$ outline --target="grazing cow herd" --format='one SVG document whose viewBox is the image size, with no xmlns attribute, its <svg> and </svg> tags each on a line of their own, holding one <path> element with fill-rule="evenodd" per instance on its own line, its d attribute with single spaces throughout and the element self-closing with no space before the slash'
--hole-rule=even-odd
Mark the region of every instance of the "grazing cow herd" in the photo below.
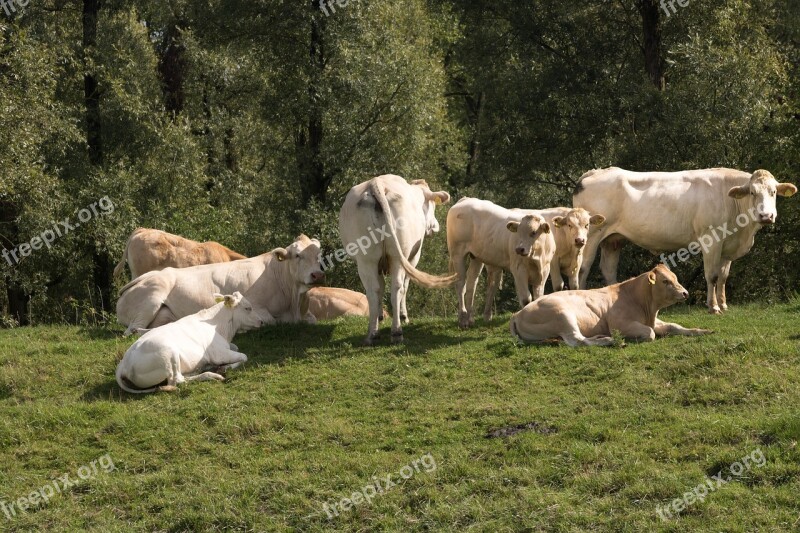
<svg viewBox="0 0 800 533">
<path fill-rule="evenodd" d="M 385 276 L 390 276 L 392 342 L 403 342 L 403 324 L 408 322 L 407 296 L 410 280 L 429 289 L 456 286 L 459 326 L 466 329 L 474 324 L 473 307 L 477 281 L 485 265 L 488 275 L 484 319 L 491 320 L 493 300 L 505 269 L 512 273 L 520 308 L 510 319 L 511 335 L 528 343 L 560 339 L 571 346 L 612 344 L 614 331 L 628 339 L 646 342 L 665 335 L 701 335 L 711 332 L 659 321 L 658 311 L 689 296 L 667 264 L 702 253 L 708 292 L 708 312 L 719 314 L 726 309 L 725 285 L 732 261 L 748 253 L 757 230 L 777 221 L 776 196 L 793 196 L 798 190 L 792 183 L 779 183 L 769 171 L 744 172 L 721 168 L 676 172 L 633 172 L 614 167 L 586 172 L 577 183 L 572 206 L 537 210 L 504 208 L 486 200 L 463 197 L 447 212 L 447 244 L 450 256 L 450 275 L 436 276 L 417 269 L 424 239 L 440 230 L 434 209 L 451 201 L 447 191 L 433 192 L 424 180 L 407 181 L 396 175 L 384 175 L 354 186 L 347 194 L 340 212 L 339 227 L 344 250 L 354 257 L 365 294 L 339 288 L 319 286 L 325 281 L 320 242 L 301 234 L 291 245 L 249 259 L 215 242 L 200 243 L 160 231 L 140 228 L 132 233 L 114 275 L 119 275 L 127 261 L 133 280 L 121 289 L 117 307 L 118 321 L 127 327 L 124 334 L 143 333 L 125 354 L 116 372 L 121 389 L 134 393 L 170 390 L 185 380 L 225 379 L 219 372 L 241 365 L 247 359 L 231 342 L 235 332 L 278 322 L 309 322 L 353 315 L 369 317 L 365 345 L 372 345 L 378 337 L 378 323 L 384 316 Z M 662 265 L 620 284 L 616 279 L 621 249 L 628 241 L 662 256 Z M 586 290 L 589 271 L 599 248 L 601 272 L 608 287 Z M 554 292 L 544 296 L 548 276 Z"/>
</svg>

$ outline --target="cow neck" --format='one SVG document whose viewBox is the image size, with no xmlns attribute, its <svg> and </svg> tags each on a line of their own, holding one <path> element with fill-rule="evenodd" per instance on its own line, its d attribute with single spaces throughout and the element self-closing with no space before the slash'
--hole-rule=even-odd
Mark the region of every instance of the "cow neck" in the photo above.
<svg viewBox="0 0 800 533">
<path fill-rule="evenodd" d="M 220 335 L 230 342 L 234 336 L 233 317 L 232 308 L 228 320 L 224 315 L 226 311 L 224 303 L 220 303 L 207 309 L 200 311 L 197 315 L 200 320 L 205 322 L 212 326 L 216 331 Z"/>
<path fill-rule="evenodd" d="M 653 328 L 655 323 L 659 309 L 653 298 L 651 286 L 650 282 L 648 278 L 650 272 L 647 272 L 622 284 L 624 286 L 626 285 L 631 288 L 629 290 L 633 297 L 636 305 L 642 312 L 645 318 L 645 324 Z"/>
<path fill-rule="evenodd" d="M 300 307 L 299 303 L 300 299 L 298 286 L 293 281 L 290 275 L 289 269 L 288 260 L 279 261 L 275 256 L 278 271 L 275 280 L 276 286 L 278 290 L 289 304 L 290 311 L 293 317 L 298 316 Z M 289 280 L 288 284 L 285 280 Z"/>
</svg>

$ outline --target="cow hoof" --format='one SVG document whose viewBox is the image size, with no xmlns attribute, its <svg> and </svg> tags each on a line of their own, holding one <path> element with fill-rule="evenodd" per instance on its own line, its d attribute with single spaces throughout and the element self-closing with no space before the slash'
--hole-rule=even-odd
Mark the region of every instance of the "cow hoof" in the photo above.
<svg viewBox="0 0 800 533">
<path fill-rule="evenodd" d="M 714 308 L 709 309 L 709 313 L 712 314 L 717 315 L 721 315 L 722 313 L 722 312 L 718 307 L 714 307 Z"/>
<path fill-rule="evenodd" d="M 727 304 L 722 304 L 720 307 L 721 311 L 725 312 L 726 310 L 727 312 L 728 308 Z"/>
<path fill-rule="evenodd" d="M 402 315 L 401 314 L 400 319 L 403 324 L 408 324 L 409 322 L 409 320 L 407 316 L 406 315 Z"/>
<path fill-rule="evenodd" d="M 364 339 L 362 344 L 365 346 L 373 346 L 375 341 L 379 338 L 379 335 L 376 333 L 377 334 L 369 335 Z"/>
<path fill-rule="evenodd" d="M 399 332 L 392 332 L 391 338 L 391 342 L 394 344 L 404 343 L 403 331 L 397 331 Z"/>
<path fill-rule="evenodd" d="M 162 392 L 172 392 L 177 391 L 177 387 L 174 385 L 167 385 L 163 386 L 160 386 L 158 390 Z"/>
<path fill-rule="evenodd" d="M 491 321 L 493 318 L 493 314 L 489 313 L 490 314 L 484 314 L 483 316 L 483 320 L 486 322 L 491 322 Z"/>
</svg>

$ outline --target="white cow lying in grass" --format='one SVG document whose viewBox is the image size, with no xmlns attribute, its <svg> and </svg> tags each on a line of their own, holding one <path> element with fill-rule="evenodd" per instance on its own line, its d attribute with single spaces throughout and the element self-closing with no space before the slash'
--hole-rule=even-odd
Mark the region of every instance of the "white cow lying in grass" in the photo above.
<svg viewBox="0 0 800 533">
<path fill-rule="evenodd" d="M 231 295 L 213 294 L 217 304 L 194 314 L 146 332 L 127 350 L 116 371 L 116 379 L 120 388 L 130 393 L 148 393 L 158 391 L 173 391 L 179 383 L 189 380 L 224 380 L 224 376 L 206 369 L 220 367 L 225 370 L 238 367 L 247 360 L 246 355 L 237 351 L 237 347 L 229 342 L 238 331 L 261 327 L 263 322 L 260 316 L 254 312 L 251 303 L 238 292 Z M 166 386 L 159 385 L 166 380 Z"/>
</svg>

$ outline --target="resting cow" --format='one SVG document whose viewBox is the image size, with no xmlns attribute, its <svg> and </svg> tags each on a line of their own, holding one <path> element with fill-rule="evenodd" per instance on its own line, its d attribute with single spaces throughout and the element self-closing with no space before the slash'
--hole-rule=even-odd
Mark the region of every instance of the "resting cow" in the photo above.
<svg viewBox="0 0 800 533">
<path fill-rule="evenodd" d="M 617 331 L 627 339 L 641 341 L 653 341 L 656 336 L 677 335 L 695 336 L 712 332 L 708 330 L 685 328 L 677 324 L 663 322 L 657 318 L 659 310 L 686 299 L 688 293 L 669 269 L 663 265 L 658 265 L 654 269 L 628 281 L 599 289 L 587 290 L 572 290 L 553 293 L 531 303 L 512 316 L 510 324 L 511 334 L 528 343 L 560 337 L 570 346 L 587 345 L 609 345 L 613 343 L 612 332 Z"/>
<path fill-rule="evenodd" d="M 117 318 L 120 323 L 127 326 L 126 336 L 141 329 L 158 327 L 199 311 L 214 304 L 212 293 L 230 294 L 239 291 L 248 299 L 267 325 L 277 322 L 297 322 L 303 319 L 313 323 L 315 318 L 307 312 L 306 293 L 310 287 L 325 281 L 319 262 L 320 242 L 302 235 L 285 249 L 279 248 L 256 257 L 224 263 L 197 266 L 179 269 L 169 268 L 144 274 L 123 287 L 117 305 Z"/>
<path fill-rule="evenodd" d="M 621 248 L 626 239 L 655 253 L 681 251 L 661 259 L 675 266 L 675 255 L 681 262 L 702 251 L 707 287 L 707 305 L 710 312 L 719 313 L 726 309 L 725 284 L 733 261 L 748 253 L 753 245 L 756 232 L 764 226 L 776 223 L 776 195 L 790 197 L 798 191 L 791 183 L 779 183 L 767 170 L 758 170 L 752 174 L 732 169 L 720 168 L 667 173 L 663 172 L 633 172 L 613 167 L 588 172 L 579 181 L 573 197 L 573 206 L 606 214 L 607 220 L 598 230 L 590 232 L 581 267 L 580 286 L 586 288 L 589 272 L 598 248 L 602 246 L 601 268 L 606 284 L 615 283 Z"/>
<path fill-rule="evenodd" d="M 121 274 L 127 261 L 133 279 L 149 271 L 160 270 L 168 267 L 181 268 L 199 265 L 226 262 L 247 258 L 246 257 L 216 242 L 198 242 L 155 229 L 137 228 L 129 237 L 122 258 L 115 268 L 113 273 L 115 278 Z"/>
<path fill-rule="evenodd" d="M 116 370 L 116 380 L 120 388 L 130 393 L 145 393 L 175 390 L 176 385 L 188 381 L 225 380 L 218 372 L 207 371 L 211 368 L 223 370 L 236 368 L 248 360 L 246 356 L 229 343 L 237 332 L 260 327 L 263 322 L 249 302 L 238 291 L 232 295 L 213 294 L 216 305 L 144 334 L 127 350 Z"/>
<path fill-rule="evenodd" d="M 409 183 L 401 177 L 394 175 L 383 175 L 357 185 L 348 192 L 341 210 L 339 225 L 341 238 L 346 250 L 353 252 L 368 301 L 370 314 L 368 332 L 363 344 L 370 345 L 377 336 L 378 321 L 382 310 L 381 302 L 384 292 L 384 276 L 388 273 L 391 279 L 392 321 L 392 342 L 403 342 L 402 322 L 408 322 L 406 302 L 409 278 L 427 288 L 447 287 L 455 281 L 455 276 L 437 277 L 418 270 L 416 266 L 419 260 L 424 237 L 438 231 L 439 225 L 435 217 L 435 205 L 449 202 L 450 195 L 445 191 L 432 192 L 424 180 L 416 180 Z"/>
<path fill-rule="evenodd" d="M 459 326 L 465 328 L 473 325 L 474 294 L 479 276 L 484 264 L 495 270 L 508 269 L 513 275 L 518 298 L 521 308 L 531 301 L 531 287 L 534 301 L 542 295 L 555 253 L 556 246 L 549 223 L 541 216 L 533 212 L 509 210 L 488 201 L 471 198 L 462 198 L 449 210 L 447 218 L 447 240 L 452 270 L 459 276 L 456 287 L 459 303 Z M 465 260 L 468 254 L 471 258 L 468 269 Z M 491 299 L 486 306 L 491 310 Z"/>
<path fill-rule="evenodd" d="M 605 217 L 599 214 L 592 215 L 586 210 L 579 208 L 556 207 L 539 210 L 510 209 L 513 213 L 537 214 L 543 217 L 550 225 L 555 241 L 556 251 L 551 263 L 550 274 L 553 292 L 565 289 L 564 278 L 566 276 L 570 290 L 579 288 L 579 269 L 582 263 L 583 249 L 586 243 L 590 226 L 597 226 L 603 224 Z M 484 314 L 484 319 L 488 322 L 492 317 L 493 303 L 495 295 L 502 281 L 502 269 L 487 266 L 487 284 Z"/>
<path fill-rule="evenodd" d="M 365 294 L 343 288 L 327 287 L 313 287 L 308 292 L 308 311 L 318 320 L 330 320 L 344 316 L 369 316 L 369 304 Z M 382 314 L 378 319 L 382 320 L 387 314 L 382 310 Z"/>
</svg>

